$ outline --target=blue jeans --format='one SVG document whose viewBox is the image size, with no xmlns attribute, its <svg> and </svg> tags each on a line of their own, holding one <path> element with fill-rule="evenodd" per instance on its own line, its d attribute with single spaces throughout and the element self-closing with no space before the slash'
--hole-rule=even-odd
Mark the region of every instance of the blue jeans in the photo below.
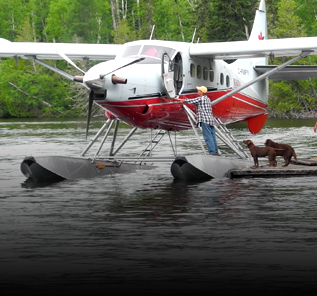
<svg viewBox="0 0 317 296">
<path fill-rule="evenodd" d="M 203 136 L 208 148 L 208 151 L 210 154 L 214 154 L 218 152 L 217 142 L 216 141 L 215 130 L 214 126 L 211 126 L 203 122 L 200 123 L 202 130 Z"/>
</svg>

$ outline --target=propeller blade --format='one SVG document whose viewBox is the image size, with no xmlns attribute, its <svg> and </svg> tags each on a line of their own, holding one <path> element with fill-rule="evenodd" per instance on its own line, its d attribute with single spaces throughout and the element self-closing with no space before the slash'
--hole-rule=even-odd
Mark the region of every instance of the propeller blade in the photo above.
<svg viewBox="0 0 317 296">
<path fill-rule="evenodd" d="M 135 63 L 137 63 L 145 59 L 144 57 L 142 58 L 140 58 L 133 61 L 118 68 L 114 70 L 113 70 L 110 72 L 106 74 L 101 74 L 100 77 L 101 79 L 108 75 L 109 74 L 122 68 L 126 67 Z"/>
<path fill-rule="evenodd" d="M 58 51 L 56 48 L 54 48 L 55 50 L 58 54 L 59 55 L 66 61 L 74 67 L 84 74 L 86 73 L 78 67 L 74 62 L 63 53 Z"/>
<path fill-rule="evenodd" d="M 86 138 L 87 140 L 88 133 L 90 122 L 92 107 L 93 103 L 94 93 L 93 91 L 90 91 L 89 95 L 88 110 L 87 118 L 86 133 Z"/>
</svg>

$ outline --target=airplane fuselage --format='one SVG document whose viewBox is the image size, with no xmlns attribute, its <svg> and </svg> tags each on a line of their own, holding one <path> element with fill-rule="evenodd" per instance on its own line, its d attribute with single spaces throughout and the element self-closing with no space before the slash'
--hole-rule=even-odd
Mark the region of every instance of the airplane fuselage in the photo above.
<svg viewBox="0 0 317 296">
<path fill-rule="evenodd" d="M 259 76 L 254 69 L 254 64 L 260 59 L 253 59 L 237 60 L 231 63 L 220 60 L 214 60 L 189 55 L 190 43 L 165 41 L 146 40 L 132 42 L 125 44 L 122 50 L 114 60 L 101 63 L 91 68 L 84 77 L 84 83 L 94 91 L 94 102 L 106 110 L 107 116 L 120 119 L 130 125 L 142 128 L 155 128 L 167 130 L 183 130 L 191 127 L 181 102 L 176 98 L 193 98 L 197 96 L 196 86 L 205 85 L 208 90 L 207 96 L 213 101 L 232 90 Z M 213 106 L 213 114 L 224 123 L 230 123 L 243 121 L 267 112 L 267 81 L 261 81 Z M 125 78 L 125 83 L 113 83 L 112 76 Z M 195 105 L 188 106 L 195 112 Z M 163 80 L 164 76 L 168 76 L 167 82 Z M 143 60 L 132 63 L 139 59 Z"/>
</svg>

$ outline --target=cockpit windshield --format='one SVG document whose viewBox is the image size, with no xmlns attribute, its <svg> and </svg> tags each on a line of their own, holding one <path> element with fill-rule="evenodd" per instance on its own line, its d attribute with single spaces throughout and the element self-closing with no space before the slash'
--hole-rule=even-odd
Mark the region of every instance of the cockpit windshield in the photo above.
<svg viewBox="0 0 317 296">
<path fill-rule="evenodd" d="M 139 63 L 161 63 L 161 61 L 162 57 L 165 52 L 172 58 L 175 53 L 175 49 L 170 48 L 161 46 L 149 45 L 133 45 L 126 47 L 120 56 L 122 58 L 124 57 L 139 56 L 147 58 L 141 62 Z"/>
</svg>

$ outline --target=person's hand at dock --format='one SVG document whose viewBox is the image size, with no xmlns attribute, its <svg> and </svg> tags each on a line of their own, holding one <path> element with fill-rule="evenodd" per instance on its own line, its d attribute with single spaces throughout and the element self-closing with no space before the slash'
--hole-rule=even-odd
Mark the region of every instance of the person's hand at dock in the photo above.
<svg viewBox="0 0 317 296">
<path fill-rule="evenodd" d="M 185 100 L 186 99 L 177 98 L 176 99 L 182 102 L 183 104 Z"/>
</svg>

